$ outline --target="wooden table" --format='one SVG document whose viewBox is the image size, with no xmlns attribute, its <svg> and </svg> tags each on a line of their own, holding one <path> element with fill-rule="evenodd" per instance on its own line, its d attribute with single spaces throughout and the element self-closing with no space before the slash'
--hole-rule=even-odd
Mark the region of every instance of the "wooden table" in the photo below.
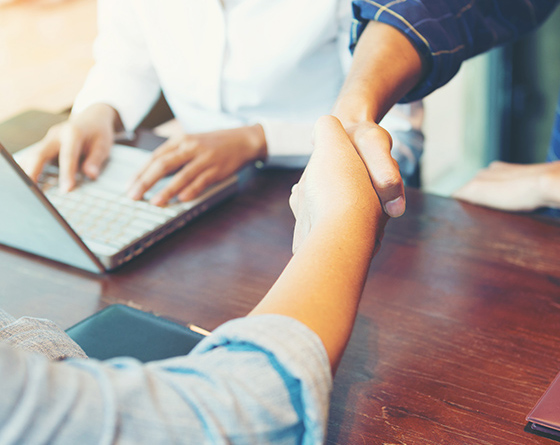
<svg viewBox="0 0 560 445">
<path fill-rule="evenodd" d="M 382 250 L 372 263 L 354 332 L 335 380 L 327 444 L 469 444 L 547 444 L 550 440 L 524 432 L 526 415 L 560 369 L 560 225 L 551 222 L 489 210 L 409 190 L 407 214 L 388 225 Z M 191 321 L 208 329 L 247 313 L 268 290 L 289 259 L 293 221 L 287 202 L 292 184 L 297 181 L 300 172 L 273 170 L 261 173 L 246 190 L 111 274 L 96 276 L 0 247 L 0 306 L 17 316 L 25 314 L 50 318 L 66 328 L 110 303 L 125 303 L 182 322 Z"/>
</svg>

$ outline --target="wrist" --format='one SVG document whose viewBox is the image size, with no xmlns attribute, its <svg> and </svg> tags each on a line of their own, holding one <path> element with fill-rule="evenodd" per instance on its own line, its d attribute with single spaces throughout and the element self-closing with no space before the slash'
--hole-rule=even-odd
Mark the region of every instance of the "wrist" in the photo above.
<svg viewBox="0 0 560 445">
<path fill-rule="evenodd" d="M 258 124 L 255 124 L 250 126 L 242 127 L 243 136 L 242 145 L 248 149 L 248 153 L 247 158 L 250 160 L 265 160 L 267 156 L 267 146 L 265 134 L 262 125 Z"/>
<path fill-rule="evenodd" d="M 90 106 L 76 115 L 72 114 L 69 119 L 69 120 L 77 122 L 85 122 L 88 126 L 93 124 L 108 129 L 112 132 L 121 131 L 123 127 L 119 114 L 112 106 L 102 103 L 98 103 Z"/>
<path fill-rule="evenodd" d="M 372 122 L 376 123 L 382 119 L 378 117 L 380 114 L 380 107 L 377 107 L 374 100 L 367 100 L 365 99 L 376 95 L 372 93 L 367 93 L 367 87 L 361 88 L 359 84 L 352 84 L 352 86 L 343 88 L 340 93 L 332 109 L 332 115 L 336 116 L 341 122 L 345 128 L 364 122 Z"/>
<path fill-rule="evenodd" d="M 362 200 L 355 200 L 352 205 L 344 206 L 338 205 L 334 208 L 327 208 L 313 221 L 310 234 L 314 233 L 314 231 L 323 233 L 328 232 L 332 233 L 333 237 L 338 237 L 342 243 L 355 244 L 356 248 L 361 249 L 365 252 L 372 252 L 375 247 L 376 239 L 383 231 L 386 221 L 385 217 L 378 200 L 377 195 L 373 194 L 374 198 L 370 199 L 366 197 Z"/>
<path fill-rule="evenodd" d="M 560 161 L 556 161 L 544 164 L 545 169 L 542 175 L 539 175 L 539 181 L 538 183 L 540 195 L 542 198 L 542 206 L 557 208 L 560 208 Z"/>
<path fill-rule="evenodd" d="M 367 120 L 379 123 L 388 110 L 418 84 L 423 75 L 424 65 L 423 60 L 411 41 L 399 30 L 387 24 L 375 21 L 371 21 L 366 27 L 357 44 L 354 52 L 352 65 L 332 112 L 342 120 L 359 121 Z"/>
<path fill-rule="evenodd" d="M 317 252 L 321 252 L 320 256 L 328 257 L 332 255 L 338 255 L 350 262 L 363 265 L 367 268 L 373 256 L 376 251 L 376 247 L 382 236 L 383 230 L 380 226 L 381 223 L 379 217 L 376 221 L 368 220 L 363 218 L 355 219 L 350 215 L 348 214 L 326 220 L 322 220 L 314 224 L 306 238 L 302 243 L 298 251 L 302 249 L 308 243 L 314 246 L 313 250 Z"/>
</svg>

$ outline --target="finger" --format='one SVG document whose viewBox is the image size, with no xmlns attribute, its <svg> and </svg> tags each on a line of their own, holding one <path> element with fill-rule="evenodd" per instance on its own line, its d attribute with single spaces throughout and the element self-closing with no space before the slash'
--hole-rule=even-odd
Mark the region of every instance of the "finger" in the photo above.
<svg viewBox="0 0 560 445">
<path fill-rule="evenodd" d="M 46 163 L 53 159 L 59 153 L 59 144 L 58 139 L 50 138 L 42 141 L 28 152 L 18 163 L 25 172 L 33 181 L 37 181 Z"/>
<path fill-rule="evenodd" d="M 499 162 L 492 162 L 489 167 L 478 172 L 475 178 L 483 180 L 499 180 L 508 181 L 514 178 L 529 177 L 543 174 L 546 168 L 550 164 L 532 164 L 528 165 L 520 164 L 511 164 L 497 161 Z"/>
<path fill-rule="evenodd" d="M 454 198 L 474 204 L 500 208 L 500 202 L 499 195 L 496 201 L 496 189 L 500 190 L 500 186 L 496 187 L 496 183 L 493 181 L 475 179 L 464 186 L 451 195 Z"/>
<path fill-rule="evenodd" d="M 82 137 L 80 131 L 70 126 L 66 126 L 61 129 L 60 138 L 59 169 L 60 167 L 59 180 L 59 188 L 63 191 L 69 191 L 76 185 L 75 176 L 78 170 L 79 159 L 82 147 Z"/>
<path fill-rule="evenodd" d="M 202 162 L 198 162 L 195 160 L 176 173 L 168 185 L 153 197 L 150 201 L 150 203 L 160 206 L 166 204 L 171 198 L 175 196 L 192 182 L 199 175 L 204 171 L 205 166 Z"/>
<path fill-rule="evenodd" d="M 502 210 L 525 211 L 533 210 L 541 205 L 539 201 L 539 195 L 535 191 L 534 186 L 534 182 L 532 178 L 523 177 L 521 178 L 513 178 L 507 181 L 497 180 L 486 180 L 476 179 L 471 181 L 453 194 L 454 198 L 469 202 L 471 203 Z"/>
<path fill-rule="evenodd" d="M 485 171 L 492 171 L 496 173 L 496 174 L 505 172 L 509 173 L 513 172 L 517 173 L 517 172 L 521 173 L 526 172 L 531 173 L 535 170 L 538 170 L 538 164 L 529 164 L 531 165 L 523 164 L 517 164 L 500 161 L 492 161 Z"/>
<path fill-rule="evenodd" d="M 343 145 L 348 145 L 348 137 L 340 121 L 334 116 L 327 115 L 319 118 L 314 126 L 312 138 L 314 147 L 321 149 L 331 149 L 336 150 Z"/>
<path fill-rule="evenodd" d="M 392 217 L 399 217 L 404 213 L 406 205 L 404 190 L 404 185 L 402 180 L 397 162 L 391 157 L 391 149 L 392 141 L 390 135 L 382 128 L 377 126 L 373 126 L 366 129 L 360 130 L 355 135 L 354 142 L 357 150 L 365 164 L 369 172 L 374 187 L 383 205 L 385 212 Z"/>
<path fill-rule="evenodd" d="M 357 129 L 352 133 L 354 145 L 367 168 L 374 187 L 383 205 L 386 214 L 392 217 L 397 217 L 403 214 L 405 209 L 405 202 L 404 187 L 397 162 L 390 155 L 392 140 L 390 136 L 383 128 L 374 124 L 370 124 Z M 318 120 L 314 136 L 317 146 L 334 147 L 332 140 L 336 141 L 336 145 L 348 144 L 346 132 L 341 131 L 342 123 L 332 116 L 324 116 Z"/>
<path fill-rule="evenodd" d="M 101 167 L 108 157 L 110 149 L 110 143 L 104 139 L 96 138 L 91 145 L 82 166 L 82 170 L 86 176 L 87 176 L 91 179 L 96 179 L 99 175 L 101 171 Z"/>
<path fill-rule="evenodd" d="M 133 180 L 129 188 L 128 195 L 131 199 L 137 200 L 142 198 L 145 192 L 161 179 L 186 163 L 191 161 L 195 154 L 193 150 L 184 151 L 174 150 L 170 150 L 165 154 L 152 158 Z"/>
<path fill-rule="evenodd" d="M 166 162 L 170 160 L 169 156 L 175 151 L 177 155 L 179 153 L 180 141 L 176 140 L 174 141 L 168 140 L 160 145 L 152 154 L 150 161 L 146 163 L 144 167 L 137 173 L 131 181 L 128 187 L 129 191 L 133 187 L 134 183 L 146 173 L 149 169 L 152 163 L 158 158 L 162 158 L 162 161 Z M 183 162 L 187 162 L 186 160 Z"/>
<path fill-rule="evenodd" d="M 177 197 L 181 201 L 185 202 L 194 199 L 204 192 L 208 187 L 216 182 L 220 179 L 216 169 L 209 169 L 199 174 L 188 186 L 178 193 Z"/>
<path fill-rule="evenodd" d="M 170 151 L 175 149 L 181 145 L 182 139 L 168 139 L 156 148 L 152 153 L 153 157 L 157 157 L 165 154 L 169 152 Z"/>
<path fill-rule="evenodd" d="M 488 169 L 495 168 L 497 174 L 498 171 L 502 174 L 504 178 L 510 178 L 513 174 L 520 175 L 530 175 L 541 174 L 545 169 L 549 168 L 553 164 L 549 163 L 521 164 L 515 164 L 498 161 L 493 161 Z"/>
</svg>

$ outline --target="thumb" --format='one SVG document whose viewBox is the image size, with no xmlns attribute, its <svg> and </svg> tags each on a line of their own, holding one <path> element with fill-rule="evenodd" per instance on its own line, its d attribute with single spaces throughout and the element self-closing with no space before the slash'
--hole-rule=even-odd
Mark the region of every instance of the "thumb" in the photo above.
<svg viewBox="0 0 560 445">
<path fill-rule="evenodd" d="M 388 132 L 380 126 L 369 122 L 368 125 L 361 124 L 353 133 L 353 141 L 356 148 L 367 168 L 374 187 L 383 205 L 385 212 L 392 217 L 396 217 L 400 216 L 404 213 L 406 205 L 404 190 L 404 185 L 402 180 L 397 162 L 392 158 L 391 153 L 392 139 Z"/>
<path fill-rule="evenodd" d="M 97 138 L 92 142 L 87 155 L 83 163 L 82 168 L 85 175 L 91 179 L 96 179 L 100 174 L 102 165 L 106 160 L 109 154 L 110 148 L 110 143 L 100 138 Z"/>
</svg>

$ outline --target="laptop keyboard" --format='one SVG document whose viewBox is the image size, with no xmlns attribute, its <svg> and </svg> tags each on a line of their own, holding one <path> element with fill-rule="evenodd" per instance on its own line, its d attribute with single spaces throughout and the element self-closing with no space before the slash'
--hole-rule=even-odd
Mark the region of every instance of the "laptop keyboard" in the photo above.
<svg viewBox="0 0 560 445">
<path fill-rule="evenodd" d="M 135 201 L 121 195 L 100 189 L 92 183 L 85 183 L 69 193 L 61 193 L 56 186 L 49 185 L 48 180 L 43 191 L 50 201 L 87 245 L 94 244 L 99 251 L 99 244 L 105 245 L 111 250 L 120 249 L 132 243 L 145 234 L 157 228 L 190 207 L 190 203 L 178 203 L 163 207 L 154 206 L 145 201 Z"/>
</svg>

